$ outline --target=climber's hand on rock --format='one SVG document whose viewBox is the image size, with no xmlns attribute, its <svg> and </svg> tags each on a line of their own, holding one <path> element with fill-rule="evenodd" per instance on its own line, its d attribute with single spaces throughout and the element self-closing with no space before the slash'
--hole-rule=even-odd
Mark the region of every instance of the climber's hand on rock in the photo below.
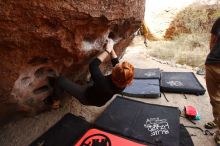
<svg viewBox="0 0 220 146">
<path fill-rule="evenodd" d="M 114 44 L 114 41 L 111 39 L 107 39 L 108 43 L 107 41 L 106 50 L 107 51 L 110 53 L 112 52 Z"/>
</svg>

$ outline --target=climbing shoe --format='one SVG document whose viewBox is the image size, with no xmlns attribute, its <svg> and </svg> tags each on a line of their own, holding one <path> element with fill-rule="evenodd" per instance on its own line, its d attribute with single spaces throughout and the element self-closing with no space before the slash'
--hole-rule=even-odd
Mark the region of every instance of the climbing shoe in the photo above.
<svg viewBox="0 0 220 146">
<path fill-rule="evenodd" d="M 220 146 L 220 132 L 218 131 L 217 130 L 215 137 L 215 141 L 217 145 L 218 146 Z"/>
<path fill-rule="evenodd" d="M 212 121 L 207 123 L 203 126 L 207 129 L 213 129 L 217 127 L 217 125 L 213 122 L 215 121 Z"/>
</svg>

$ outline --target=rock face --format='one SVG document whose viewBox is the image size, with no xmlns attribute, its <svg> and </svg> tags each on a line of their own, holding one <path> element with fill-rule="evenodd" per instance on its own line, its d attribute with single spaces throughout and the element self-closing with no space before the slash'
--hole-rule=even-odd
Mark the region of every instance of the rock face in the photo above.
<svg viewBox="0 0 220 146">
<path fill-rule="evenodd" d="M 48 83 L 47 77 L 62 74 L 74 80 L 84 80 L 87 73 L 88 62 L 102 50 L 110 31 L 114 34 L 116 43 L 114 47 L 118 55 L 122 53 L 133 37 L 133 33 L 138 29 L 144 16 L 144 12 L 145 0 L 84 0 L 33 0 L 29 1 L 25 0 L 11 0 L 9 1 L 0 1 L 0 76 L 1 80 L 0 85 L 0 119 L 8 116 L 10 112 L 15 113 L 18 111 L 27 111 L 36 112 L 36 109 L 44 110 L 44 104 L 38 104 L 38 101 L 41 101 L 51 93 L 52 89 Z"/>
<path fill-rule="evenodd" d="M 217 16 L 219 16 L 219 0 L 187 0 L 183 1 L 175 0 L 156 0 L 158 1 L 152 0 L 147 0 L 146 3 L 146 8 L 144 21 L 146 26 L 149 30 L 149 38 L 151 34 L 152 36 L 153 34 L 154 39 L 171 39 L 176 36 L 183 33 L 194 33 L 209 32 L 210 30 L 211 25 Z"/>
</svg>

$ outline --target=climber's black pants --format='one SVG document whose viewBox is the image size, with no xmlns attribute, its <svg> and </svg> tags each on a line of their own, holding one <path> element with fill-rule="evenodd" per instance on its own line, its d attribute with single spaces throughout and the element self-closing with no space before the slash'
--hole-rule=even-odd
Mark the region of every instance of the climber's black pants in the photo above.
<svg viewBox="0 0 220 146">
<path fill-rule="evenodd" d="M 62 76 L 61 76 L 57 78 L 56 78 L 54 82 L 52 83 L 53 89 L 53 100 L 59 99 L 62 95 L 64 92 L 64 91 L 68 93 L 77 99 L 83 104 L 88 104 L 88 102 L 85 95 L 86 93 L 86 91 L 89 86 L 90 85 L 80 85 L 76 83 L 75 83 L 68 79 Z"/>
</svg>

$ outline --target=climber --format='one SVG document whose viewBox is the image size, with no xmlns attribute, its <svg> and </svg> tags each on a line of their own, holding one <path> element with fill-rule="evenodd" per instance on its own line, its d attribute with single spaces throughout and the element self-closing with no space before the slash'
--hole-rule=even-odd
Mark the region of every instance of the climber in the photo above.
<svg viewBox="0 0 220 146">
<path fill-rule="evenodd" d="M 117 56 L 113 48 L 114 42 L 112 39 L 108 39 L 108 41 L 106 45 L 106 49 L 96 58 L 91 62 L 89 66 L 89 70 L 91 75 L 91 79 L 94 80 L 92 84 L 81 85 L 77 84 L 62 76 L 60 76 L 56 78 L 50 78 L 50 84 L 54 87 L 54 91 L 53 93 L 49 98 L 50 100 L 57 101 L 64 91 L 65 91 L 77 99 L 83 104 L 88 105 L 101 106 L 105 104 L 109 99 L 111 99 L 114 94 L 119 93 L 127 86 L 132 82 L 134 74 L 134 67 L 129 63 L 125 61 L 121 63 L 120 64 Z M 99 66 L 108 56 L 109 55 L 110 55 L 113 68 L 112 70 L 112 74 L 105 76 L 104 76 L 99 67 Z M 58 106 L 56 101 L 55 103 L 54 101 L 55 106 Z"/>
</svg>

